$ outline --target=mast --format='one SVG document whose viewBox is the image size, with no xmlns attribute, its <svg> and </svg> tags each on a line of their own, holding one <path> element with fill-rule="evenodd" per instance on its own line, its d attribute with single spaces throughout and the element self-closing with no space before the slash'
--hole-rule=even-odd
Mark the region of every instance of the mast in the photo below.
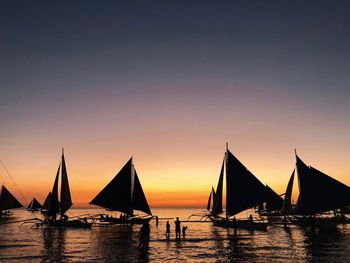
<svg viewBox="0 0 350 263">
<path fill-rule="evenodd" d="M 133 155 L 131 158 L 131 179 L 130 177 L 131 183 L 131 193 L 130 200 L 131 208 L 130 206 L 131 215 L 133 215 L 133 204 L 135 184 L 135 170 L 133 160 Z"/>
<path fill-rule="evenodd" d="M 227 206 L 228 208 L 228 201 L 229 203 L 228 198 L 229 200 L 228 193 L 228 184 L 229 186 L 228 181 L 228 162 L 227 164 L 228 160 L 227 156 L 228 154 L 228 142 L 226 142 L 226 149 L 224 158 L 226 179 L 226 205 L 225 214 L 227 219 L 228 217 L 228 211 Z"/>
</svg>

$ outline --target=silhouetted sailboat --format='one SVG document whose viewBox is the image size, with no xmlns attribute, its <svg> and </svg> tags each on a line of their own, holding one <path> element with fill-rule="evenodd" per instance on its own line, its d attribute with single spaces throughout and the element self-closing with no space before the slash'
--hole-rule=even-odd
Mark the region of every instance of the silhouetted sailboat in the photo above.
<svg viewBox="0 0 350 263">
<path fill-rule="evenodd" d="M 209 212 L 213 210 L 214 206 L 214 203 L 216 194 L 214 189 L 212 186 L 212 191 L 210 193 L 207 205 L 207 209 Z"/>
<path fill-rule="evenodd" d="M 27 210 L 30 211 L 39 211 L 42 207 L 42 206 L 36 198 L 34 197 L 27 207 Z"/>
<path fill-rule="evenodd" d="M 118 211 L 124 214 L 119 218 L 108 218 L 108 222 L 120 224 L 124 223 L 141 224 L 148 221 L 153 217 L 141 185 L 136 171 L 133 164 L 133 158 L 131 158 L 118 173 L 94 199 L 89 204 L 97 205 L 112 211 Z M 134 210 L 141 211 L 148 215 L 143 217 L 134 215 Z"/>
<path fill-rule="evenodd" d="M 22 205 L 11 193 L 4 185 L 2 185 L 0 193 L 0 218 L 5 215 L 8 215 L 10 212 L 7 210 L 12 209 L 23 207 Z"/>
<path fill-rule="evenodd" d="M 50 205 L 52 193 L 50 192 L 49 192 L 41 208 L 41 212 L 43 213 L 47 213 L 49 208 L 49 203 Z"/>
<path fill-rule="evenodd" d="M 326 222 L 337 222 L 334 220 L 330 221 L 330 218 L 316 218 L 315 216 L 322 213 L 340 208 L 350 204 L 350 187 L 344 184 L 316 169 L 310 166 L 307 166 L 295 153 L 296 159 L 296 168 L 299 185 L 299 194 L 294 211 L 292 208 L 291 203 L 291 195 L 293 187 L 294 175 L 294 171 L 290 179 L 287 187 L 285 200 L 283 206 L 283 210 L 285 214 L 291 214 L 295 216 L 299 215 L 303 218 L 307 218 L 312 219 L 315 224 L 320 223 L 322 220 Z"/>
<path fill-rule="evenodd" d="M 79 227 L 86 228 L 92 225 L 85 220 L 76 219 L 74 220 L 68 220 L 68 218 L 65 214 L 72 205 L 71 197 L 65 161 L 63 150 L 62 151 L 61 162 L 58 168 L 53 187 L 51 194 L 50 196 L 50 192 L 45 201 L 45 205 L 47 205 L 47 211 L 46 215 L 48 216 L 49 220 L 49 225 L 59 227 Z M 60 201 L 58 195 L 58 185 L 60 174 L 61 170 L 61 182 Z M 57 214 L 60 214 L 60 219 L 57 219 Z"/>
<path fill-rule="evenodd" d="M 235 223 L 237 228 L 265 230 L 267 229 L 267 223 L 254 221 L 252 219 L 248 220 L 231 220 L 230 217 L 266 201 L 268 196 L 266 188 L 242 163 L 227 149 L 224 158 L 221 170 L 218 184 L 216 192 L 216 198 L 211 218 L 214 225 L 225 227 L 234 227 Z M 222 199 L 224 170 L 226 173 L 226 218 L 219 215 L 223 213 L 222 204 Z"/>
</svg>

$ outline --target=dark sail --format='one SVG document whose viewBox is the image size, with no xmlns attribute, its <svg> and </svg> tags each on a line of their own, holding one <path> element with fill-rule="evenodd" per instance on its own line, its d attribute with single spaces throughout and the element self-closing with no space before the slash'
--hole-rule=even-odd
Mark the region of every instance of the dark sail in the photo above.
<svg viewBox="0 0 350 263">
<path fill-rule="evenodd" d="M 40 209 L 42 207 L 38 200 L 35 198 L 34 197 L 28 206 L 27 209 L 33 209 L 31 210 Z"/>
<path fill-rule="evenodd" d="M 22 207 L 22 205 L 10 192 L 3 184 L 1 189 L 0 196 L 0 211 L 10 209 Z"/>
<path fill-rule="evenodd" d="M 267 200 L 267 193 L 266 188 L 241 162 L 227 149 L 226 176 L 226 186 L 227 190 L 226 201 L 226 211 L 227 215 L 234 215 L 245 210 L 253 207 Z"/>
<path fill-rule="evenodd" d="M 49 192 L 46 198 L 42 207 L 42 210 L 48 210 L 50 205 L 52 194 L 53 193 Z"/>
<path fill-rule="evenodd" d="M 222 164 L 220 175 L 216 191 L 215 199 L 214 200 L 214 204 L 212 212 L 213 215 L 217 215 L 223 212 L 222 207 L 222 203 L 223 187 L 223 183 L 224 169 L 225 157 L 224 160 Z"/>
<path fill-rule="evenodd" d="M 307 167 L 297 155 L 297 167 L 299 182 L 300 194 L 297 205 L 297 213 L 310 215 L 332 210 L 345 206 L 350 204 L 350 187 L 319 171 L 311 166 Z"/>
<path fill-rule="evenodd" d="M 109 209 L 119 211 L 124 213 L 131 214 L 132 213 L 131 200 L 131 179 L 132 159 L 130 159 L 125 165 L 111 181 L 90 203 L 91 204 L 103 207 Z"/>
<path fill-rule="evenodd" d="M 72 205 L 71 197 L 67 174 L 65 161 L 63 153 L 62 154 L 62 171 L 61 184 L 61 188 L 60 203 L 61 215 L 63 215 Z"/>
<path fill-rule="evenodd" d="M 267 196 L 266 207 L 266 211 L 270 212 L 273 211 L 279 211 L 282 209 L 283 203 L 284 200 L 275 192 L 268 186 L 266 184 Z"/>
<path fill-rule="evenodd" d="M 211 206 L 212 192 L 211 190 L 209 197 L 207 205 L 207 210 L 210 211 Z"/>
<path fill-rule="evenodd" d="M 53 188 L 51 194 L 52 192 L 51 199 L 49 205 L 48 214 L 53 217 L 55 218 L 57 213 L 59 212 L 59 208 L 58 191 L 58 182 L 59 178 L 60 166 L 59 166 L 56 177 L 54 183 Z"/>
<path fill-rule="evenodd" d="M 282 212 L 286 214 L 286 213 L 290 212 L 292 208 L 292 204 L 291 201 L 294 178 L 295 170 L 293 170 L 292 174 L 288 183 L 287 188 L 285 194 L 285 196 L 282 208 Z"/>
<path fill-rule="evenodd" d="M 141 185 L 137 174 L 135 169 L 134 172 L 134 184 L 133 193 L 132 208 L 146 213 L 147 214 L 152 215 Z"/>
</svg>

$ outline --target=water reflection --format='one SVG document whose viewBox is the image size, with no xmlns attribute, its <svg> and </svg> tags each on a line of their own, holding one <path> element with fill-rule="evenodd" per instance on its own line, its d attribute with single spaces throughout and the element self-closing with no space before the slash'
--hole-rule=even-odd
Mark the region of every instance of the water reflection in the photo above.
<svg viewBox="0 0 350 263">
<path fill-rule="evenodd" d="M 42 256 L 43 254 L 42 262 L 48 262 L 53 260 L 59 262 L 63 262 L 68 260 L 65 256 L 66 233 L 66 230 L 61 228 L 49 228 L 51 227 L 47 228 L 41 229 L 42 233 L 43 247 Z"/>
<path fill-rule="evenodd" d="M 129 262 L 140 262 L 138 261 L 146 262 L 148 261 L 149 253 L 149 246 L 146 251 L 141 251 L 138 248 L 138 239 L 137 237 L 139 229 L 139 226 L 125 226 L 117 225 L 115 226 L 111 226 L 101 227 L 94 229 L 93 236 L 94 244 L 95 248 L 93 248 L 95 252 L 99 257 L 101 261 L 106 262 L 118 262 L 122 261 Z"/>
</svg>

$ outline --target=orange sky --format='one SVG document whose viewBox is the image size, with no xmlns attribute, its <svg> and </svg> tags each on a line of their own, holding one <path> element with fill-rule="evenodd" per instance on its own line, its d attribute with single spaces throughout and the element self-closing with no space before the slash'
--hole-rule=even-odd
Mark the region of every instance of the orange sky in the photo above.
<svg viewBox="0 0 350 263">
<path fill-rule="evenodd" d="M 205 207 L 211 186 L 216 187 L 225 147 L 223 143 L 202 143 L 195 139 L 199 145 L 176 142 L 169 142 L 167 145 L 163 144 L 155 145 L 153 149 L 146 143 L 135 148 L 134 163 L 147 198 L 151 207 L 171 207 L 176 206 Z M 73 202 L 76 207 L 83 207 L 107 184 L 126 162 L 131 155 L 127 145 L 117 145 L 104 144 L 104 151 L 93 145 L 86 144 L 80 150 L 77 146 L 64 149 Z M 42 203 L 47 193 L 51 190 L 60 159 L 60 151 L 50 147 L 41 148 L 43 149 L 24 152 L 17 151 L 5 158 L 1 157 L 28 202 L 35 195 Z M 293 150 L 286 151 L 281 148 L 275 147 L 266 148 L 253 145 L 250 141 L 243 141 L 234 147 L 232 143 L 230 148 L 235 154 L 262 182 L 267 184 L 280 194 L 284 192 L 295 162 Z M 311 165 L 345 183 L 350 185 L 348 173 L 346 153 L 316 150 L 304 148 L 299 154 L 307 164 Z M 5 183 L 21 201 L 25 202 L 6 174 L 3 168 L 1 168 L 0 176 Z"/>
</svg>

